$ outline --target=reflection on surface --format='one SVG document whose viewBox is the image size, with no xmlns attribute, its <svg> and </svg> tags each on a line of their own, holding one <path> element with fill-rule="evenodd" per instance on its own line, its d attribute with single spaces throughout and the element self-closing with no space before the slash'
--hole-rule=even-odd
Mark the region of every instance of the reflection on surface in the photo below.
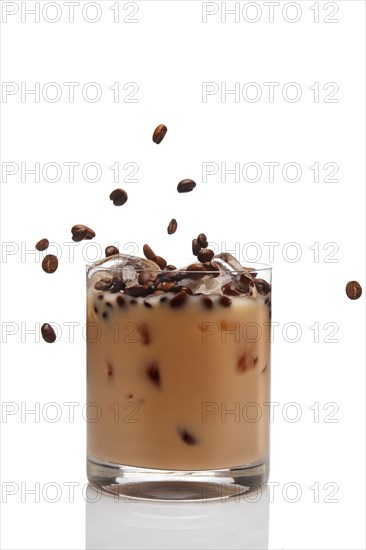
<svg viewBox="0 0 366 550">
<path fill-rule="evenodd" d="M 171 503 L 140 501 L 126 498 L 124 499 L 103 494 L 90 486 L 87 493 L 86 512 L 86 549 L 93 549 L 206 549 L 235 548 L 255 550 L 260 549 L 268 549 L 269 501 L 268 489 L 264 488 L 259 492 L 227 500 L 195 503 Z"/>
</svg>

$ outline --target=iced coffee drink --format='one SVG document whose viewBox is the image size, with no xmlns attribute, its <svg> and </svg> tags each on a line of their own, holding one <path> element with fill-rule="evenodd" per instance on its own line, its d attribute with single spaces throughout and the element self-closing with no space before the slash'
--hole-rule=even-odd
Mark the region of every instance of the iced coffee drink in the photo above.
<svg viewBox="0 0 366 550">
<path fill-rule="evenodd" d="M 90 266 L 88 270 L 87 312 L 88 320 L 88 368 L 87 372 L 88 410 L 88 463 L 90 480 L 106 488 L 139 479 L 138 498 L 159 498 L 153 487 L 168 487 L 172 481 L 176 492 L 188 477 L 196 490 L 201 481 L 250 486 L 250 482 L 263 483 L 268 477 L 269 427 L 268 409 L 270 376 L 270 316 L 271 300 L 270 269 L 254 270 L 243 266 L 228 253 L 207 256 L 204 249 L 197 256 L 202 259 L 180 268 L 167 264 L 144 245 L 146 259 L 117 254 Z M 188 493 L 197 494 L 191 487 Z"/>
</svg>

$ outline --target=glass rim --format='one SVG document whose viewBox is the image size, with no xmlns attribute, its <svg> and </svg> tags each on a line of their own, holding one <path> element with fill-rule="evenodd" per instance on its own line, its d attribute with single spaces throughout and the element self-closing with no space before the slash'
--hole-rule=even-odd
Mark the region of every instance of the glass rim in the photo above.
<svg viewBox="0 0 366 550">
<path fill-rule="evenodd" d="M 109 261 L 113 262 L 113 258 L 117 259 L 121 254 L 117 254 L 112 256 L 100 259 L 95 262 L 85 264 L 87 275 L 90 271 L 99 272 L 111 272 L 122 269 L 130 264 L 127 263 L 123 265 L 105 265 Z M 272 272 L 272 266 L 264 263 L 247 262 L 248 265 L 242 267 L 242 269 L 233 269 L 226 272 L 230 274 L 255 273 L 268 271 Z M 132 267 L 138 272 L 149 271 L 147 272 L 154 273 L 171 272 L 172 274 L 177 272 L 190 274 L 195 273 L 195 274 L 199 273 L 203 275 L 214 273 L 214 270 L 195 271 L 177 267 L 173 271 L 165 268 L 161 269 L 140 268 L 132 265 Z M 189 265 L 202 263 L 192 258 Z M 130 258 L 140 259 L 140 258 L 133 256 Z M 187 257 L 181 261 L 187 261 Z M 179 258 L 174 259 L 179 261 Z"/>
</svg>

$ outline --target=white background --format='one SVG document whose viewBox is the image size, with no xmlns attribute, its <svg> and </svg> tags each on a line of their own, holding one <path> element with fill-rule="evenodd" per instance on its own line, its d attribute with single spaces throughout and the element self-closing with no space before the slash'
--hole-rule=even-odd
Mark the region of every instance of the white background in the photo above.
<svg viewBox="0 0 366 550">
<path fill-rule="evenodd" d="M 270 24 L 266 3 L 238 3 L 247 20 L 259 15 L 256 24 L 229 16 L 221 23 L 221 3 L 216 3 L 217 13 L 202 21 L 204 7 L 200 1 L 138 1 L 137 23 L 122 22 L 135 8 L 120 1 L 120 22 L 113 22 L 112 1 L 98 2 L 102 18 L 93 24 L 84 19 L 81 11 L 87 2 L 81 0 L 72 24 L 64 2 L 52 3 L 38 24 L 21 10 L 34 8 L 34 2 L 2 2 L 2 81 L 31 88 L 40 83 L 40 102 L 19 93 L 2 97 L 2 163 L 15 163 L 19 171 L 2 182 L 2 392 L 3 408 L 2 427 L 2 548 L 84 548 L 86 538 L 88 548 L 264 548 L 279 549 L 364 549 L 364 298 L 351 302 L 343 291 L 348 280 L 358 280 L 364 287 L 364 48 L 365 6 L 363 1 L 314 2 L 280 3 Z M 85 424 L 81 412 L 85 400 L 84 265 L 98 249 L 84 243 L 75 246 L 75 258 L 70 257 L 70 227 L 83 222 L 96 230 L 99 252 L 114 242 L 129 252 L 146 242 L 167 258 L 189 256 L 191 238 L 204 230 L 213 246 L 236 250 L 244 263 L 252 259 L 273 264 L 273 320 L 276 324 L 273 346 L 272 401 L 277 403 L 272 427 L 271 476 L 273 499 L 266 492 L 258 503 L 227 503 L 163 506 L 139 503 L 117 505 L 105 497 L 95 505 L 85 502 Z M 235 164 L 259 163 L 263 171 L 258 182 L 236 181 L 232 174 L 222 183 L 220 172 L 203 180 L 202 163 Z M 201 100 L 204 81 L 231 88 L 256 82 L 263 95 L 257 102 L 218 93 Z M 33 244 L 44 236 L 58 245 L 59 269 L 53 276 L 43 273 Z M 41 167 L 52 161 L 63 167 L 61 180 L 54 183 L 20 172 L 22 162 L 30 169 L 37 161 Z M 39 324 L 52 321 L 63 327 L 59 342 L 51 346 L 39 339 Z M 299 164 L 303 173 L 298 182 L 284 181 L 280 171 L 289 161 Z M 82 98 L 81 89 L 89 82 L 98 82 L 103 95 L 95 104 Z M 88 162 L 98 163 L 103 173 L 98 182 L 86 182 L 80 169 Z M 130 195 L 125 207 L 115 208 L 109 200 L 109 192 L 121 185 Z M 45 85 L 55 81 L 64 93 L 54 104 L 41 95 Z M 297 103 L 282 98 L 283 86 L 294 81 L 303 94 Z M 151 140 L 152 131 L 159 122 L 168 125 L 168 135 L 158 147 Z M 175 191 L 178 181 L 192 177 L 198 184 L 193 192 L 182 196 Z M 138 164 L 137 182 L 123 181 L 125 163 Z M 338 164 L 337 182 L 324 182 L 326 162 Z M 122 102 L 131 89 L 123 90 L 125 83 L 137 83 L 136 103 Z M 323 101 L 333 88 L 323 89 L 330 82 L 340 86 L 332 104 Z M 165 229 L 172 216 L 178 220 L 178 232 L 168 237 Z M 119 81 L 122 100 L 115 104 L 110 86 Z M 270 183 L 265 162 L 281 163 Z M 74 102 L 70 103 L 65 82 L 77 82 Z M 122 171 L 117 185 L 109 167 L 118 161 Z M 64 162 L 79 162 L 71 183 Z M 58 422 L 50 422 L 56 410 L 44 406 L 56 402 L 62 415 Z M 279 82 L 272 102 L 265 82 Z M 71 423 L 66 402 L 75 402 L 75 420 Z M 310 166 L 320 163 L 320 181 L 316 183 Z M 20 412 L 40 406 L 40 419 Z M 337 23 L 323 22 L 338 6 Z M 77 322 L 72 342 L 65 323 Z M 313 84 L 319 82 L 319 102 L 314 101 Z M 4 20 L 4 7 L 19 11 Z M 74 500 L 66 484 L 75 483 Z M 314 22 L 315 7 L 319 7 L 319 23 Z M 275 243 L 273 258 L 266 243 Z M 297 12 L 302 11 L 298 22 L 290 23 Z M 319 328 L 319 341 L 315 341 L 315 322 Z M 37 496 L 25 493 L 31 487 L 36 489 Z M 59 22 L 47 22 L 61 13 Z M 93 6 L 87 16 L 94 19 Z"/>
</svg>

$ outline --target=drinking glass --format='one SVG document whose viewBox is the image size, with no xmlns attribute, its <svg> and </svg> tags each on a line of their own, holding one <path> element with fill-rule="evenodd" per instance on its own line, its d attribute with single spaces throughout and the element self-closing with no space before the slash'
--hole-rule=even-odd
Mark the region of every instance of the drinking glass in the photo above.
<svg viewBox="0 0 366 550">
<path fill-rule="evenodd" d="M 129 295 L 122 291 L 102 291 L 95 288 L 95 282 L 102 281 L 97 288 L 117 276 L 131 277 L 131 267 L 123 266 L 122 257 L 112 256 L 87 267 L 87 468 L 89 481 L 103 490 L 130 498 L 139 499 L 187 501 L 221 499 L 258 489 L 268 480 L 269 464 L 270 342 L 271 298 L 271 267 L 259 265 L 225 274 L 185 272 L 181 277 L 194 280 L 197 294 L 191 295 L 183 280 L 144 296 L 136 296 L 141 289 L 131 290 Z M 161 272 L 150 273 L 151 278 L 161 277 Z"/>
</svg>

